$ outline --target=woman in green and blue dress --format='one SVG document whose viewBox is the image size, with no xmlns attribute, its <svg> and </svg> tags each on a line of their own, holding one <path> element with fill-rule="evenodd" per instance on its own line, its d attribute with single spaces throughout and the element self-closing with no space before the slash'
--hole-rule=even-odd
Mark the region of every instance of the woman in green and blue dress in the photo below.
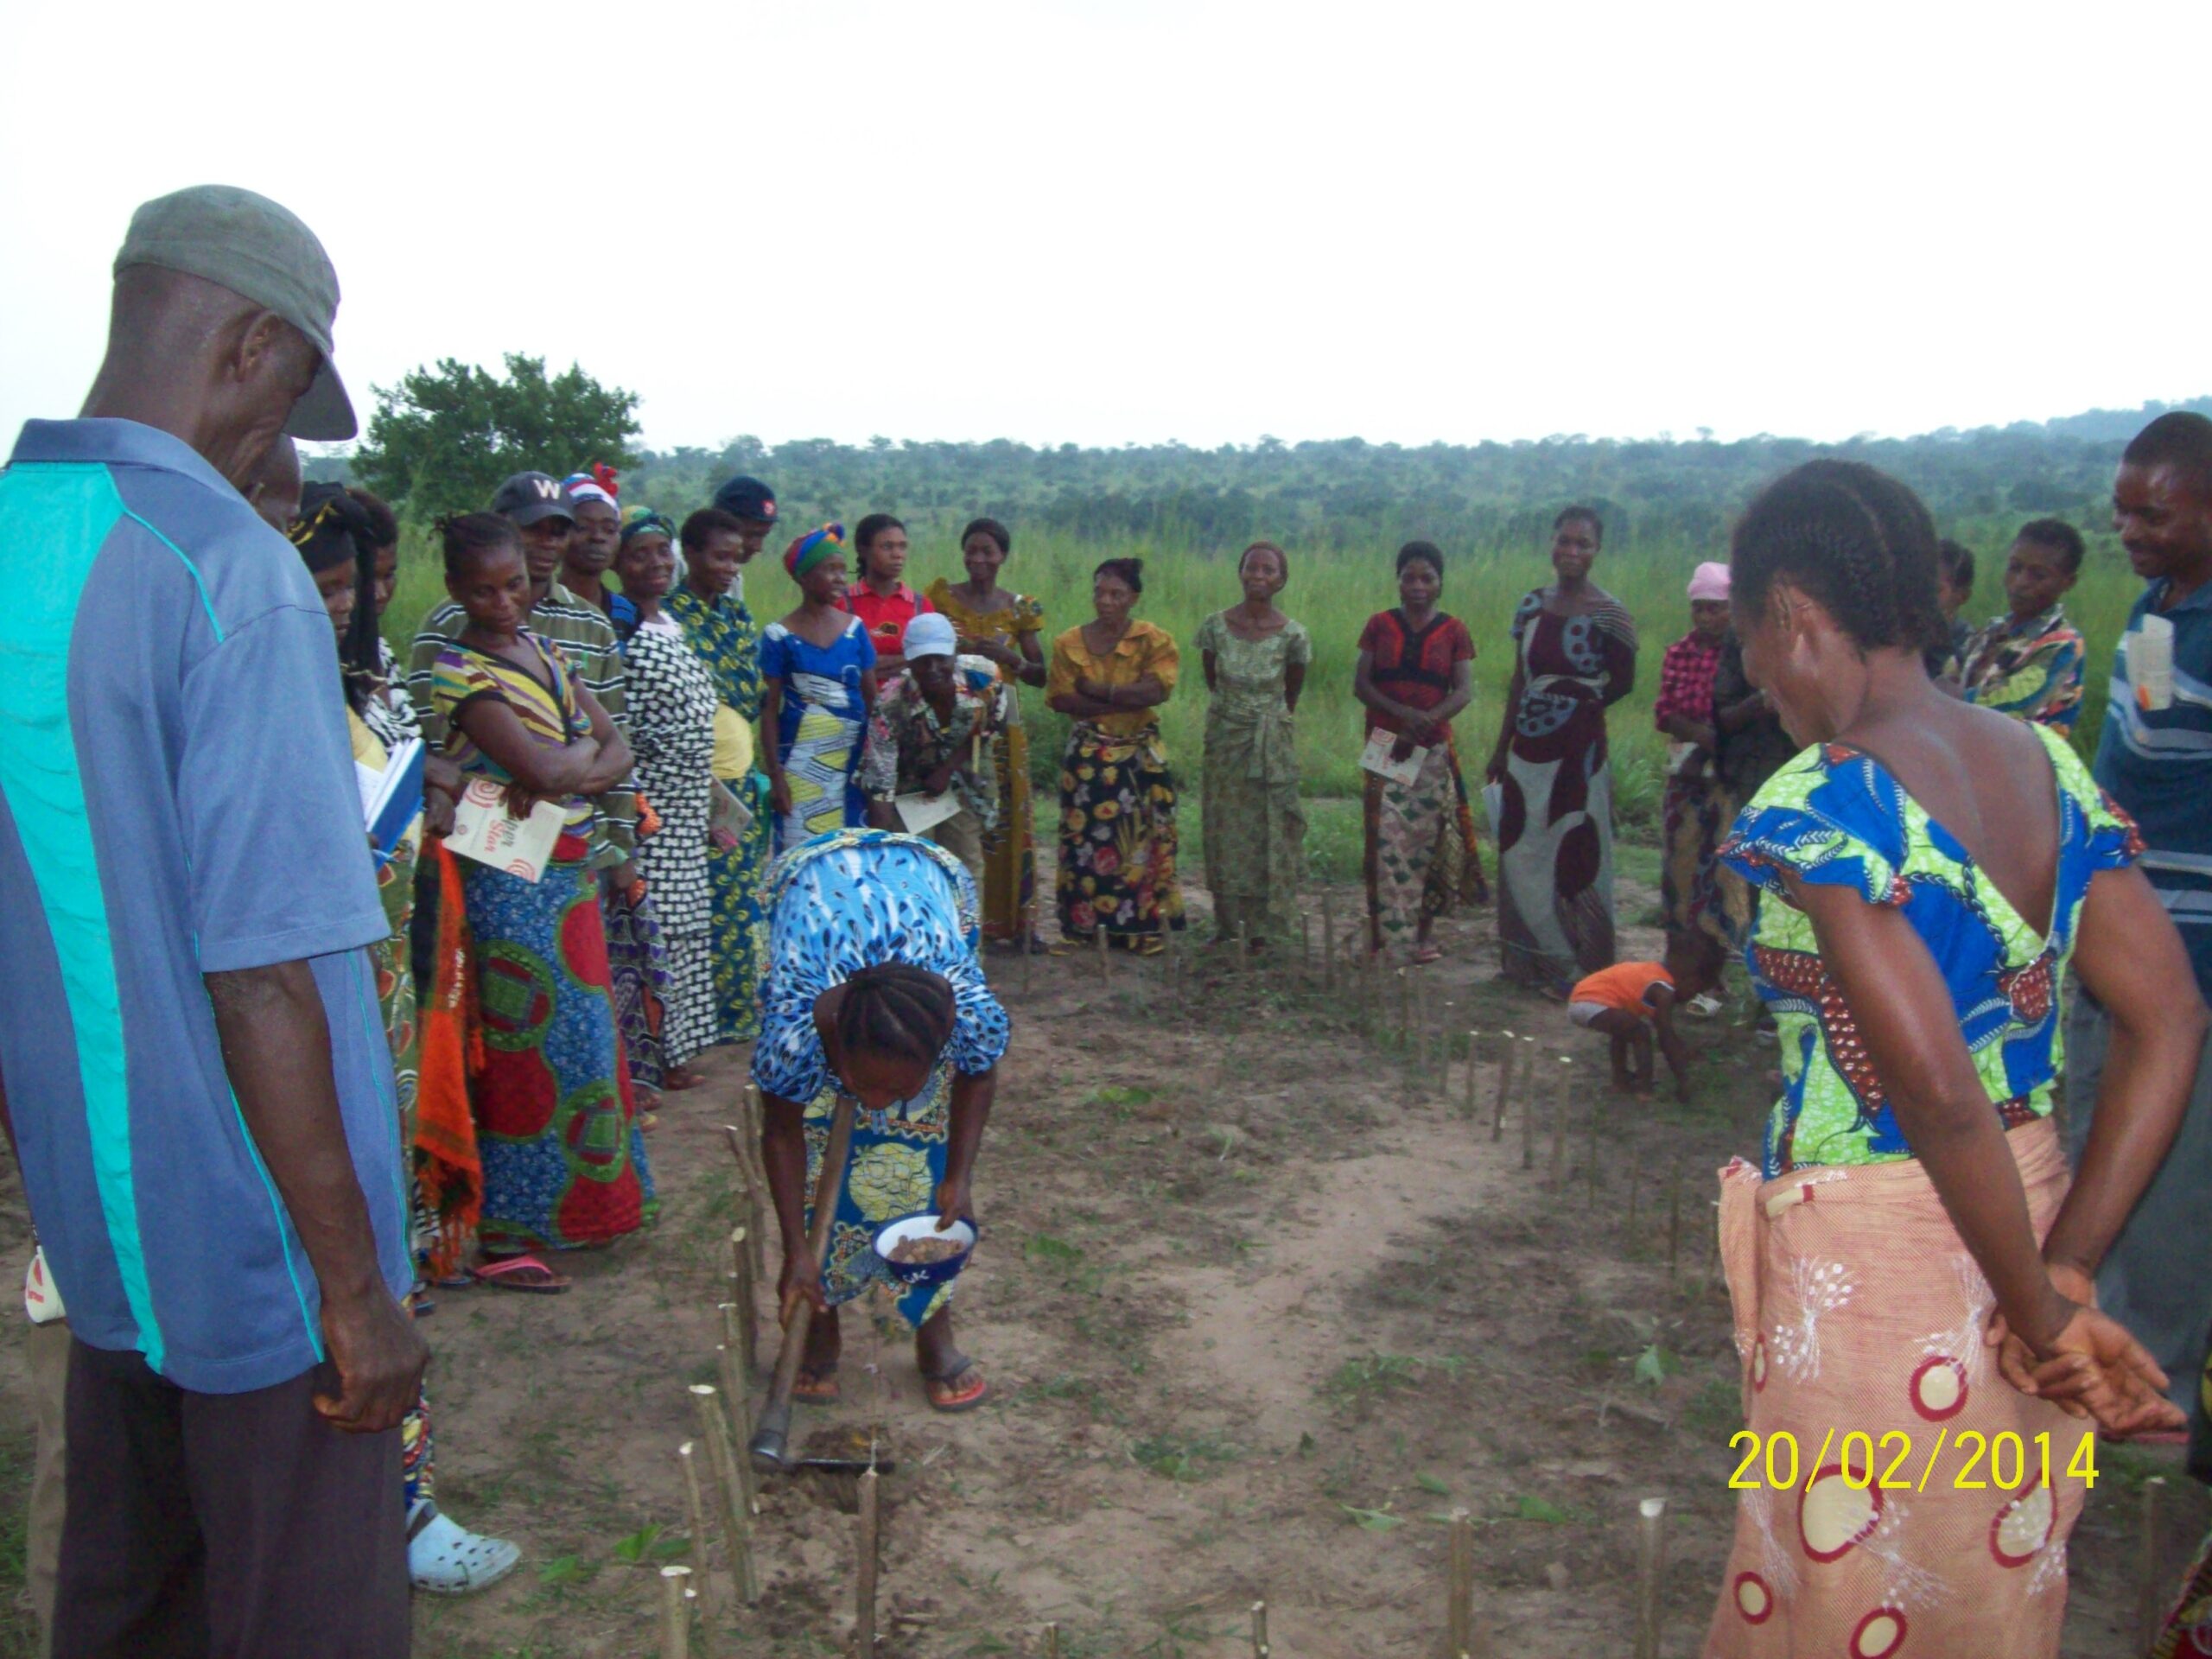
<svg viewBox="0 0 2212 1659">
<path fill-rule="evenodd" d="M 1930 682 L 1922 653 L 1943 638 L 1934 525 L 1910 489 L 1864 464 L 1819 461 L 1787 474 L 1754 500 L 1734 532 L 1730 601 L 1746 665 L 1802 748 L 1745 805 L 1719 855 L 1764 893 L 1747 957 L 1757 990 L 1777 1018 L 1784 1084 L 1769 1121 L 1762 1167 L 1738 1160 L 1722 1173 L 1719 1222 L 1749 1428 L 1762 1442 L 1838 1447 L 1789 1491 L 1743 1490 L 1732 1554 L 1702 1652 L 1717 1659 L 1972 1653 L 2056 1659 L 2063 1616 L 2068 1538 L 2084 1502 L 2079 1460 L 2099 1428 L 2120 1435 L 2179 1422 L 2152 1357 L 2094 1302 L 2094 1274 L 2179 1127 L 2207 1024 L 2178 936 L 2136 862 L 2141 841 L 2057 732 L 1972 708 Z M 2069 965 L 2118 1027 L 2078 1179 L 2072 1181 L 2052 1121 Z M 1897 1491 L 1872 1468 L 1902 1440 L 1932 1450 L 1939 1441 L 2029 1447 L 2025 1464 Z"/>
<path fill-rule="evenodd" d="M 715 785 L 745 806 L 750 821 L 743 831 L 728 830 L 714 840 L 709 853 L 714 1042 L 751 1041 L 759 1030 L 758 992 L 765 961 L 765 926 L 760 891 L 774 849 L 766 777 L 755 766 L 754 726 L 763 702 L 759 631 L 743 598 L 743 567 L 758 550 L 764 529 L 718 505 L 696 511 L 685 519 L 679 533 L 685 571 L 683 582 L 668 594 L 663 609 L 682 631 L 684 642 L 710 672 L 719 700 L 714 714 L 709 770 Z"/>
</svg>

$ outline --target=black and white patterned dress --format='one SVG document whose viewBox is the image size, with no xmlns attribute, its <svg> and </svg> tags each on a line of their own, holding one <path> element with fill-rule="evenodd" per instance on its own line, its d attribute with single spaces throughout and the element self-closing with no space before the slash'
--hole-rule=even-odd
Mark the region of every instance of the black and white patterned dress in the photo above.
<svg viewBox="0 0 2212 1659">
<path fill-rule="evenodd" d="M 667 1063 L 679 1065 L 716 1040 L 708 860 L 713 723 L 719 696 L 713 677 L 702 661 L 686 646 L 680 629 L 664 615 L 640 626 L 624 645 L 628 693 L 628 727 L 637 784 L 662 822 L 655 834 L 640 838 L 637 854 L 664 936 L 670 981 L 664 1039 Z"/>
<path fill-rule="evenodd" d="M 422 735 L 419 717 L 406 688 L 404 673 L 388 642 L 379 637 L 378 683 L 371 692 L 359 714 L 364 723 L 389 751 L 402 742 Z"/>
</svg>

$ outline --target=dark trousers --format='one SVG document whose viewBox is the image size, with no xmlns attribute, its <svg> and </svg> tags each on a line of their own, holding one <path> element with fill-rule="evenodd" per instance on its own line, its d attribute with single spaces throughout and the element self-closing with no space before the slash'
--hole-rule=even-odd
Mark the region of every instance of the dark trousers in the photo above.
<svg viewBox="0 0 2212 1659">
<path fill-rule="evenodd" d="M 233 1395 L 188 1392 L 158 1376 L 137 1353 L 100 1351 L 73 1342 L 67 1395 L 67 1484 L 52 1654 L 64 1659 L 405 1659 L 410 1642 L 398 1431 L 362 1437 L 330 1428 L 311 1407 L 314 1394 L 339 1392 L 328 1364 L 271 1388 Z"/>
</svg>

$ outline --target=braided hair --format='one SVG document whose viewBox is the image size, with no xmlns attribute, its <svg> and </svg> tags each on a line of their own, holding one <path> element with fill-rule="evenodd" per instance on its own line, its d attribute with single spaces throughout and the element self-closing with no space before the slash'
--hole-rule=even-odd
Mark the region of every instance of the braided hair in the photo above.
<svg viewBox="0 0 2212 1659">
<path fill-rule="evenodd" d="M 1917 652 L 1948 642 L 1950 631 L 1937 602 L 1938 541 L 1928 511 L 1910 487 L 1872 467 L 1854 461 L 1820 460 L 1802 465 L 1764 487 L 1735 529 L 1731 554 L 1732 601 L 1740 613 L 1756 613 L 1776 581 L 1788 581 L 1817 600 L 1861 650 L 1898 648 Z"/>
<path fill-rule="evenodd" d="M 483 511 L 446 516 L 434 524 L 442 542 L 444 573 L 449 580 L 460 576 L 479 556 L 496 547 L 507 546 L 520 551 L 520 534 L 512 520 L 502 515 Z"/>
<path fill-rule="evenodd" d="M 935 973 L 904 963 L 888 963 L 863 968 L 844 982 L 846 995 L 837 1010 L 834 1028 L 839 1048 L 844 1053 L 867 1052 L 932 1066 L 952 1036 L 957 1012 L 950 982 Z"/>
<path fill-rule="evenodd" d="M 300 514 L 287 533 L 310 572 L 318 574 L 345 563 L 353 569 L 354 604 L 346 633 L 340 642 L 340 668 L 348 701 L 358 714 L 372 693 L 380 666 L 374 592 L 374 556 L 378 544 L 372 517 L 341 485 L 324 482 L 308 485 L 302 491 Z"/>
</svg>

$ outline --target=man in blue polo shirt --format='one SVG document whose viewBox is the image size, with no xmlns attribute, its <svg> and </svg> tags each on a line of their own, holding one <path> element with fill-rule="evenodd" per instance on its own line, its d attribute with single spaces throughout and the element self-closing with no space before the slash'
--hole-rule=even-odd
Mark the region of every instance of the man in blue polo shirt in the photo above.
<svg viewBox="0 0 2212 1659">
<path fill-rule="evenodd" d="M 383 938 L 324 609 L 298 556 L 234 489 L 279 436 L 349 437 L 355 421 L 329 359 L 337 279 L 313 233 L 280 206 L 242 190 L 200 186 L 141 207 L 117 259 L 108 353 L 79 420 L 28 423 L 0 482 L 0 555 L 15 577 L 0 635 L 0 958 L 10 965 L 10 995 L 0 1002 L 0 1090 L 41 1240 L 70 1316 L 67 1497 L 52 1642 L 55 1656 L 394 1656 L 406 1652 L 408 1607 L 397 1425 L 418 1389 L 426 1350 L 397 1300 L 411 1278 L 394 1088 L 365 946 Z"/>
<path fill-rule="evenodd" d="M 2177 1001 L 2212 992 L 2212 419 L 2177 411 L 2154 419 L 2125 449 L 2113 488 L 2114 524 L 2136 574 L 2147 582 L 2117 650 L 2094 768 L 2096 781 L 2136 823 L 2145 847 L 2140 862 L 2188 948 L 2195 982 L 2172 988 Z M 2187 1114 L 2170 1152 L 2097 1272 L 2099 1306 L 2126 1325 L 2168 1372 L 2177 1404 L 2194 1401 L 2212 1323 L 2212 1233 L 2203 1224 L 2212 1190 L 2212 1048 L 2200 1062 Z M 2084 1149 L 2112 1034 L 2106 1012 L 2084 990 L 2077 995 L 2067 1035 L 2067 1111 L 2069 1152 L 2077 1163 Z M 2159 673 L 2144 630 L 2171 628 L 2171 674 Z"/>
</svg>

